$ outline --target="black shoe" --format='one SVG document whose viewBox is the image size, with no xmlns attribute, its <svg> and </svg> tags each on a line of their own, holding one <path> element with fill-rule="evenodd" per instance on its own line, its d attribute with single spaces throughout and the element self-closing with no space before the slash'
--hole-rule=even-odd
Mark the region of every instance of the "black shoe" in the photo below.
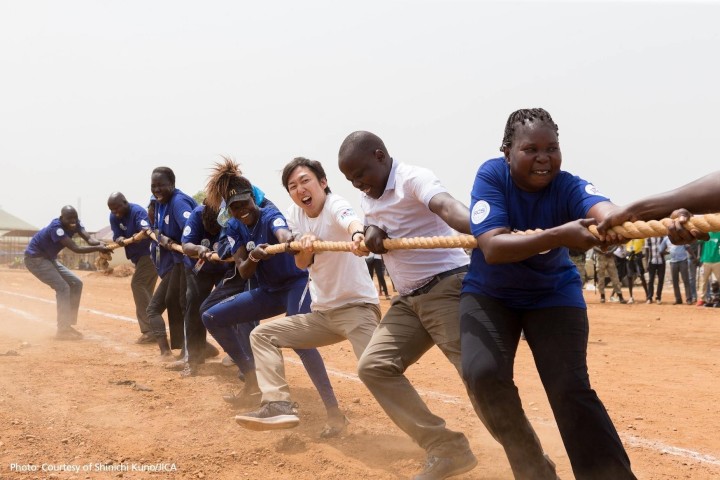
<svg viewBox="0 0 720 480">
<path fill-rule="evenodd" d="M 299 424 L 299 418 L 297 408 L 297 404 L 284 401 L 275 401 L 264 404 L 257 410 L 236 416 L 235 419 L 238 424 L 249 429 L 258 431 L 293 428 Z"/>
<path fill-rule="evenodd" d="M 432 455 L 428 455 L 426 464 L 423 471 L 413 477 L 413 480 L 439 480 L 464 473 L 473 469 L 478 463 L 476 458 L 472 452 L 469 451 L 463 454 L 451 457 L 437 457 Z"/>
<path fill-rule="evenodd" d="M 63 327 L 59 327 L 56 334 L 55 339 L 60 340 L 79 340 L 83 338 L 83 334 L 79 332 L 70 326 Z"/>
</svg>

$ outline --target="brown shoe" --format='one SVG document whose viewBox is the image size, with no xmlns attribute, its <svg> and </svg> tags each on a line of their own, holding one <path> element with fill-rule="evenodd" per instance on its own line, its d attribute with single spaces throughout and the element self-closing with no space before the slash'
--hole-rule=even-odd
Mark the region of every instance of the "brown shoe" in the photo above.
<svg viewBox="0 0 720 480">
<path fill-rule="evenodd" d="M 428 455 L 426 465 L 423 471 L 413 477 L 413 480 L 439 480 L 464 473 L 473 469 L 478 463 L 476 458 L 472 452 L 469 451 L 465 453 L 451 457 L 437 457 L 432 455 Z"/>
<path fill-rule="evenodd" d="M 149 332 L 145 332 L 147 333 L 143 333 L 140 337 L 139 336 L 135 343 L 138 344 L 155 344 L 156 342 L 154 334 L 153 334 Z"/>
</svg>

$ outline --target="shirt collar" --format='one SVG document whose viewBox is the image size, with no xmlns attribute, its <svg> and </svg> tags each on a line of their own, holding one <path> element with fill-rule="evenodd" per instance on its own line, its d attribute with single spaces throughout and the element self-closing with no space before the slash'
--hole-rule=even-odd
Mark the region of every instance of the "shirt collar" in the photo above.
<svg viewBox="0 0 720 480">
<path fill-rule="evenodd" d="M 396 185 L 396 171 L 398 166 L 398 162 L 391 157 L 392 164 L 390 172 L 387 183 L 385 188 L 385 192 L 390 190 L 394 190 Z"/>
</svg>

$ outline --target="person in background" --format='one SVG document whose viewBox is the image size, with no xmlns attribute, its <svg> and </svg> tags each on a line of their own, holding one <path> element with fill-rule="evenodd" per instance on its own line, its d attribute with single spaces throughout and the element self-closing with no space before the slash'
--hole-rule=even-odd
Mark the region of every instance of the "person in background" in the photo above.
<svg viewBox="0 0 720 480">
<path fill-rule="evenodd" d="M 73 340 L 80 339 L 84 336 L 73 328 L 77 320 L 83 285 L 82 281 L 57 259 L 58 253 L 66 247 L 76 253 L 82 254 L 96 252 L 111 253 L 110 249 L 103 244 L 89 235 L 78 218 L 78 214 L 74 207 L 67 205 L 61 209 L 60 217 L 52 220 L 50 224 L 35 234 L 30 241 L 25 251 L 25 257 L 24 261 L 27 268 L 35 277 L 52 288 L 56 293 L 57 319 L 57 327 L 56 340 Z M 77 233 L 89 246 L 78 246 L 71 238 Z"/>
<path fill-rule="evenodd" d="M 652 303 L 653 294 L 655 294 L 655 304 L 662 304 L 662 292 L 664 283 L 666 266 L 665 253 L 666 255 L 669 245 L 668 236 L 662 237 L 654 237 L 646 239 L 645 246 L 645 254 L 648 260 L 648 272 L 649 276 L 648 283 L 648 298 L 646 303 Z M 656 291 L 654 288 L 656 276 L 658 282 Z"/>
<path fill-rule="evenodd" d="M 679 283 L 679 277 L 682 277 L 682 281 L 685 289 L 685 297 L 688 301 L 691 297 L 688 275 L 688 254 L 685 245 L 675 245 L 671 244 L 669 250 L 669 258 L 668 262 L 670 265 L 671 277 L 675 298 L 674 305 L 679 305 L 684 303 L 681 295 Z"/>
<path fill-rule="evenodd" d="M 151 239 L 147 238 L 125 245 L 125 240 L 136 234 L 151 229 L 147 212 L 142 206 L 128 202 L 125 196 L 120 192 L 114 192 L 109 197 L 107 203 L 110 213 L 109 220 L 114 242 L 125 247 L 125 255 L 133 264 L 135 268 L 131 280 L 131 289 L 136 309 L 136 317 L 142 335 L 135 342 L 141 344 L 155 343 L 155 338 L 148 319 L 147 308 L 153 295 L 158 276 L 157 271 L 150 257 L 150 249 Z"/>
</svg>

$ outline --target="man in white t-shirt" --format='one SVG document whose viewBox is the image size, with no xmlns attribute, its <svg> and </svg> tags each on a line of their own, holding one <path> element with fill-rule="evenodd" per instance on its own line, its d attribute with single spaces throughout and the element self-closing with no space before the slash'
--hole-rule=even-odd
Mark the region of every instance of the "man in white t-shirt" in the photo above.
<svg viewBox="0 0 720 480">
<path fill-rule="evenodd" d="M 446 248 L 427 250 L 386 250 L 383 245 L 383 238 L 450 236 L 456 231 L 470 234 L 469 209 L 450 195 L 430 170 L 397 162 L 390 157 L 382 140 L 371 132 L 354 132 L 345 139 L 339 151 L 339 168 L 354 187 L 362 191 L 361 205 L 364 212 L 366 229 L 363 236 L 357 235 L 356 241 L 363 239 L 370 252 L 384 254 L 383 258 L 399 296 L 395 297 L 359 362 L 359 376 L 391 419 L 427 452 L 427 466 L 414 479 L 442 479 L 469 471 L 478 465 L 465 434 L 447 429 L 444 420 L 430 411 L 403 373 L 435 344 L 461 374 L 459 302 L 462 283 L 469 261 L 467 254 L 460 248 Z"/>
<path fill-rule="evenodd" d="M 360 358 L 372 336 L 380 318 L 379 300 L 373 283 L 368 274 L 362 252 L 355 247 L 352 255 L 340 252 L 313 252 L 312 241 L 348 241 L 363 235 L 363 226 L 346 199 L 330 192 L 324 170 L 320 162 L 300 157 L 290 162 L 284 169 L 281 180 L 294 202 L 286 216 L 289 228 L 304 248 L 294 256 L 297 267 L 310 271 L 311 313 L 292 316 L 266 323 L 254 329 L 250 338 L 256 365 L 257 378 L 262 395 L 261 409 L 234 417 L 239 424 L 252 430 L 265 430 L 289 428 L 299 425 L 299 418 L 293 406 L 285 376 L 281 348 L 313 348 L 337 343 L 347 339 L 351 343 L 356 357 Z M 330 416 L 321 436 L 326 438 L 338 435 L 346 424 L 346 417 L 339 411 Z"/>
</svg>

